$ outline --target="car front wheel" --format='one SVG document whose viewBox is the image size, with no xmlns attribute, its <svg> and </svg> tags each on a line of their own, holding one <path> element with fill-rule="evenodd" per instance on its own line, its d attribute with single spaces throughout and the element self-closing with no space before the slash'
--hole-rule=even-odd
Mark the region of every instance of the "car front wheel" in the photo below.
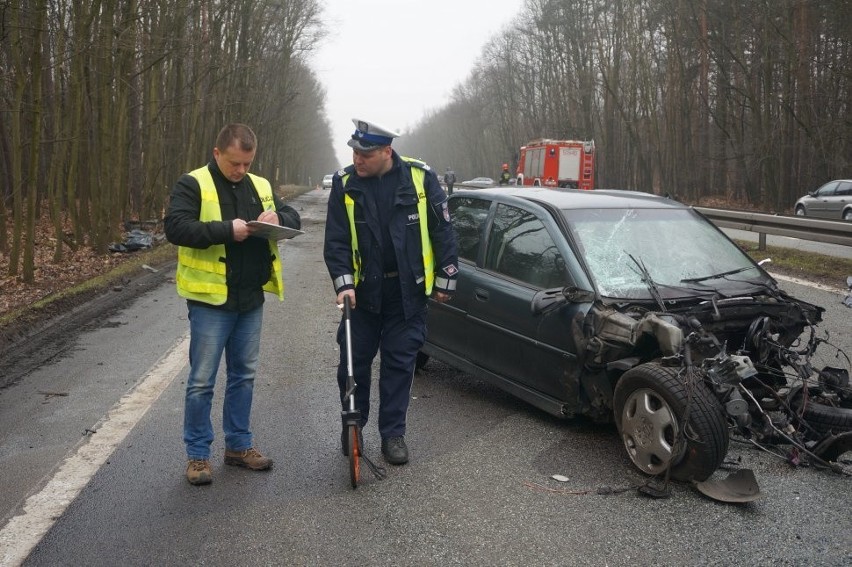
<svg viewBox="0 0 852 567">
<path fill-rule="evenodd" d="M 849 209 L 843 212 L 843 220 L 850 221 L 852 221 L 852 209 Z"/>
<path fill-rule="evenodd" d="M 797 206 L 795 209 L 795 215 L 798 216 L 806 216 L 806 212 L 804 207 L 802 206 Z"/>
<path fill-rule="evenodd" d="M 629 457 L 637 468 L 649 475 L 663 474 L 670 465 L 672 479 L 684 481 L 702 481 L 710 477 L 722 462 L 727 453 L 729 440 L 726 421 L 718 400 L 698 377 L 686 381 L 680 368 L 664 367 L 654 362 L 635 367 L 624 374 L 616 385 L 614 396 L 614 413 L 617 426 Z"/>
</svg>

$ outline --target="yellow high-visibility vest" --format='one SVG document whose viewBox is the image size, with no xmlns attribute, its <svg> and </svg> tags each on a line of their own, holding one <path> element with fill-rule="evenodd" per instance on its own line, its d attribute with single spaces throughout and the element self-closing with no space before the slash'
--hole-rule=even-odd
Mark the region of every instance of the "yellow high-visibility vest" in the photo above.
<svg viewBox="0 0 852 567">
<path fill-rule="evenodd" d="M 224 244 L 215 244 L 203 249 L 180 246 L 178 250 L 178 262 L 176 280 L 178 294 L 183 297 L 214 305 L 223 305 L 227 299 L 226 264 L 226 248 Z M 188 173 L 199 182 L 201 198 L 201 208 L 199 220 L 206 222 L 222 220 L 217 191 L 209 167 L 205 166 Z M 283 286 L 282 267 L 276 241 L 270 239 L 269 246 L 273 260 L 271 278 L 263 287 L 264 291 L 276 294 L 283 301 Z M 267 179 L 248 173 L 252 181 L 265 210 L 275 210 L 271 185 Z"/>
<path fill-rule="evenodd" d="M 425 191 L 425 171 L 416 165 L 410 168 L 418 200 L 417 204 L 421 239 L 422 256 L 425 276 L 425 292 L 427 296 L 431 295 L 435 277 L 434 272 L 434 255 L 428 230 L 427 207 L 427 201 Z M 356 288 L 361 279 L 361 262 L 355 225 L 355 217 L 354 212 L 355 202 L 347 192 L 344 200 L 350 227 L 353 259 L 354 279 L 354 284 Z M 410 163 L 418 164 L 422 163 L 415 159 L 399 156 L 404 160 Z M 345 187 L 349 174 L 342 177 L 342 186 Z"/>
</svg>

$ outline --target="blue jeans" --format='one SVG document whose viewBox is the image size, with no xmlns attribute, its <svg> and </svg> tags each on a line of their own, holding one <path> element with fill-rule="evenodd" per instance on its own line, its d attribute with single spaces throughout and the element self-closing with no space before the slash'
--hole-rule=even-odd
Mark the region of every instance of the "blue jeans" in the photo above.
<svg viewBox="0 0 852 567">
<path fill-rule="evenodd" d="M 254 380 L 258 361 L 262 319 L 262 306 L 245 314 L 210 308 L 194 303 L 188 303 L 190 327 L 190 370 L 186 387 L 184 425 L 184 439 L 188 459 L 210 459 L 210 446 L 214 437 L 210 415 L 216 377 L 223 351 L 225 352 L 227 376 L 223 412 L 223 426 L 226 450 L 241 451 L 252 447 L 252 435 L 250 429 L 250 418 Z"/>
</svg>

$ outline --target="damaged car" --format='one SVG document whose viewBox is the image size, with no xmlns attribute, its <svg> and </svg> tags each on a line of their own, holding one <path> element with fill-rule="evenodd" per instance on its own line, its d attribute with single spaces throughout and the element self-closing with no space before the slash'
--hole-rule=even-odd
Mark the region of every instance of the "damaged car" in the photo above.
<svg viewBox="0 0 852 567">
<path fill-rule="evenodd" d="M 843 367 L 812 368 L 811 357 L 826 342 L 817 331 L 824 309 L 786 294 L 771 276 L 713 224 L 690 206 L 650 194 L 611 190 L 582 191 L 535 188 L 498 188 L 456 192 L 448 201 L 459 246 L 459 276 L 453 301 L 442 304 L 430 301 L 427 339 L 417 362 L 422 367 L 431 357 L 489 382 L 548 413 L 565 418 L 585 416 L 599 422 L 614 421 L 630 461 L 645 474 L 696 482 L 707 480 L 724 460 L 732 434 L 758 445 L 790 445 L 800 456 L 829 467 L 839 454 L 852 448 L 852 396 L 849 384 L 849 358 Z"/>
</svg>

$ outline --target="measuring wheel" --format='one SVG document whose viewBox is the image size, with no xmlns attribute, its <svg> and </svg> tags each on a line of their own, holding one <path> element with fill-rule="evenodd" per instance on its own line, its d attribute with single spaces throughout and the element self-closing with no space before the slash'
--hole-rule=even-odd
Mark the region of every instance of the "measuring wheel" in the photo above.
<svg viewBox="0 0 852 567">
<path fill-rule="evenodd" d="M 355 393 L 357 385 L 354 379 L 352 349 L 351 318 L 351 307 L 350 298 L 346 296 L 343 303 L 343 322 L 345 330 L 347 369 L 346 391 L 343 397 L 345 408 L 342 412 L 342 422 L 345 434 L 344 448 L 349 460 L 350 478 L 352 489 L 357 488 L 361 478 L 361 464 L 362 458 L 376 478 L 382 479 L 386 476 L 383 467 L 378 467 L 363 454 L 363 447 L 361 435 L 361 413 L 355 406 Z"/>
<path fill-rule="evenodd" d="M 359 440 L 360 435 L 359 426 L 351 424 L 347 426 L 347 439 L 350 470 L 350 479 L 353 490 L 360 481 L 360 468 L 361 452 Z"/>
</svg>

